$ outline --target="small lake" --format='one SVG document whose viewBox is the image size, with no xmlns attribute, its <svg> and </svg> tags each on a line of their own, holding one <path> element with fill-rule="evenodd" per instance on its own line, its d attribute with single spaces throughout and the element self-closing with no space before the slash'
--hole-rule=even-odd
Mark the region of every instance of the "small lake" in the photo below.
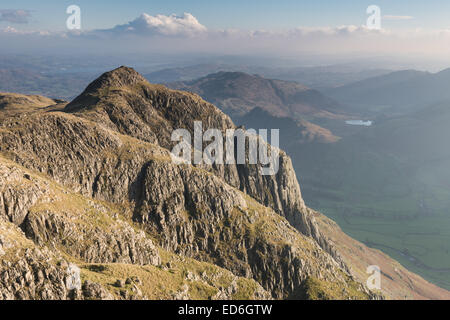
<svg viewBox="0 0 450 320">
<path fill-rule="evenodd" d="M 346 124 L 350 125 L 365 126 L 370 126 L 374 123 L 372 121 L 356 120 L 348 120 L 347 119 Z"/>
</svg>

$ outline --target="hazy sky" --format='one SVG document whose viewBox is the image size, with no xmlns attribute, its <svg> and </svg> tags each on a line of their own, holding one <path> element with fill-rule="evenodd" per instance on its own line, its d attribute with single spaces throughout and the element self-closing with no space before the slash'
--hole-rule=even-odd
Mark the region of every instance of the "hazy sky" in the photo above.
<svg viewBox="0 0 450 320">
<path fill-rule="evenodd" d="M 66 15 L 65 10 L 70 4 L 76 4 L 82 9 L 83 17 L 83 24 L 86 29 L 108 28 L 131 21 L 144 12 L 150 15 L 165 14 L 163 15 L 191 13 L 203 24 L 209 28 L 226 29 L 230 28 L 249 29 L 276 29 L 302 27 L 317 27 L 347 25 L 360 25 L 365 23 L 367 16 L 365 11 L 368 6 L 374 4 L 380 7 L 383 15 L 394 16 L 412 17 L 414 18 L 394 21 L 383 21 L 388 28 L 450 28 L 450 1 L 442 0 L 379 0 L 375 1 L 353 0 L 311 0 L 307 1 L 297 0 L 229 0 L 225 1 L 209 0 L 138 0 L 116 1 L 107 0 L 49 1 L 23 0 L 6 1 L 1 0 L 0 9 L 18 9 L 29 10 L 31 14 L 28 24 L 21 24 L 18 28 L 24 29 L 63 30 L 65 26 Z M 8 21 L 2 21 L 2 26 L 8 25 Z"/>
<path fill-rule="evenodd" d="M 108 51 L 110 53 L 131 51 L 148 52 L 207 53 L 242 54 L 249 55 L 258 54 L 294 56 L 300 53 L 338 55 L 366 54 L 371 55 L 421 55 L 433 58 L 450 56 L 450 0 L 380 0 L 376 1 L 352 0 L 313 0 L 309 1 L 293 0 L 229 0 L 225 1 L 203 0 L 146 0 L 108 1 L 104 0 L 52 1 L 21 0 L 9 1 L 1 0 L 0 7 L 0 52 L 8 51 L 50 51 L 56 53 L 60 50 Z M 69 32 L 66 27 L 67 7 L 74 4 L 81 8 L 81 31 Z M 382 30 L 368 30 L 366 26 L 368 15 L 366 10 L 369 5 L 377 5 L 381 8 Z"/>
</svg>

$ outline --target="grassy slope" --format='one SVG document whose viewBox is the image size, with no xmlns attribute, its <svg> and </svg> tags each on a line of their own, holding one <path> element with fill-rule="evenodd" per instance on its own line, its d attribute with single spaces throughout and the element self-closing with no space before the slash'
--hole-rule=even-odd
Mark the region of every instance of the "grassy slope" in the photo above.
<svg viewBox="0 0 450 320">
<path fill-rule="evenodd" d="M 116 286 L 118 279 L 124 282 L 129 278 L 138 278 L 137 284 L 139 288 L 147 298 L 152 300 L 169 299 L 173 299 L 177 293 L 184 292 L 188 294 L 190 299 L 199 300 L 207 300 L 212 298 L 218 293 L 220 288 L 229 288 L 235 280 L 237 290 L 231 296 L 232 299 L 250 300 L 255 298 L 254 293 L 257 287 L 256 282 L 250 279 L 236 277 L 230 272 L 214 265 L 187 258 L 182 258 L 176 255 L 160 249 L 160 253 L 162 257 L 162 262 L 161 266 L 120 264 L 80 264 L 81 270 L 82 280 L 89 280 L 101 284 L 117 297 L 119 297 L 122 290 L 131 290 L 132 284 L 127 284 L 123 287 Z"/>
<path fill-rule="evenodd" d="M 335 222 L 316 211 L 315 215 L 321 229 L 337 246 L 341 255 L 348 264 L 352 266 L 352 270 L 358 279 L 363 282 L 367 280 L 369 274 L 366 273 L 367 266 L 374 265 L 378 265 L 382 271 L 381 286 L 382 291 L 388 298 L 395 299 L 450 299 L 450 292 L 429 283 L 417 275 L 408 270 L 399 263 L 380 251 L 375 249 L 370 248 L 347 235 L 339 228 Z"/>
</svg>

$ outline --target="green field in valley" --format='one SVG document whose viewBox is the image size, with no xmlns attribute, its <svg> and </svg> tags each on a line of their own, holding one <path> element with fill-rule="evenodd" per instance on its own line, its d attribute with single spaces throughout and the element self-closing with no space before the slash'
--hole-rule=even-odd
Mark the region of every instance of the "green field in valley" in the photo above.
<svg viewBox="0 0 450 320">
<path fill-rule="evenodd" d="M 301 185 L 303 196 L 307 205 L 325 214 L 337 222 L 346 233 L 369 246 L 382 250 L 412 271 L 417 273 L 429 281 L 450 290 L 450 164 L 446 148 L 433 153 L 423 154 L 423 149 L 419 143 L 417 149 L 404 147 L 398 151 L 382 140 L 377 140 L 379 130 L 392 130 L 394 144 L 400 134 L 393 131 L 390 122 L 373 128 L 363 128 L 360 134 L 352 134 L 333 144 L 304 144 L 288 150 Z M 411 124 L 402 119 L 406 126 Z M 397 127 L 401 134 L 402 127 Z"/>
</svg>

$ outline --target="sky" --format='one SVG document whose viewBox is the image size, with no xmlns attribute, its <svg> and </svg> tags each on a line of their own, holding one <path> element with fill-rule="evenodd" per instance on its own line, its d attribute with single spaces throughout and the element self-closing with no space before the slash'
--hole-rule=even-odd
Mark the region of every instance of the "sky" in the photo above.
<svg viewBox="0 0 450 320">
<path fill-rule="evenodd" d="M 77 50 L 92 51 L 105 50 L 124 53 L 131 50 L 143 53 L 165 52 L 194 53 L 257 54 L 295 56 L 301 53 L 348 55 L 362 54 L 381 55 L 422 55 L 432 58 L 450 56 L 450 1 L 444 0 L 419 1 L 415 0 L 313 0 L 309 1 L 295 0 L 229 0 L 225 1 L 205 0 L 129 0 L 125 1 L 103 0 L 38 1 L 32 0 L 1 0 L 0 8 L 0 53 L 7 51 L 50 51 L 54 52 Z M 81 10 L 81 30 L 69 31 L 65 25 L 69 15 L 65 12 L 69 5 L 77 5 Z M 377 5 L 381 11 L 381 30 L 369 30 L 366 24 L 369 15 L 366 11 L 369 5 Z"/>
<path fill-rule="evenodd" d="M 142 13 L 153 15 L 160 14 L 164 15 L 190 13 L 209 28 L 226 29 L 230 28 L 243 29 L 282 29 L 300 27 L 317 27 L 347 25 L 359 25 L 364 24 L 367 18 L 366 9 L 369 5 L 379 5 L 382 15 L 391 16 L 413 17 L 414 18 L 394 21 L 384 21 L 390 28 L 450 28 L 450 2 L 443 0 L 385 0 L 381 1 L 347 0 L 276 0 L 229 0 L 225 1 L 209 0 L 129 0 L 125 1 L 109 0 L 48 1 L 22 0 L 1 0 L 0 9 L 16 9 L 29 10 L 31 15 L 28 24 L 20 24 L 19 29 L 64 30 L 67 16 L 65 11 L 68 6 L 74 4 L 82 9 L 84 29 L 103 29 L 112 27 L 117 24 L 125 23 L 134 19 Z M 3 26 L 9 21 L 0 21 Z"/>
</svg>

